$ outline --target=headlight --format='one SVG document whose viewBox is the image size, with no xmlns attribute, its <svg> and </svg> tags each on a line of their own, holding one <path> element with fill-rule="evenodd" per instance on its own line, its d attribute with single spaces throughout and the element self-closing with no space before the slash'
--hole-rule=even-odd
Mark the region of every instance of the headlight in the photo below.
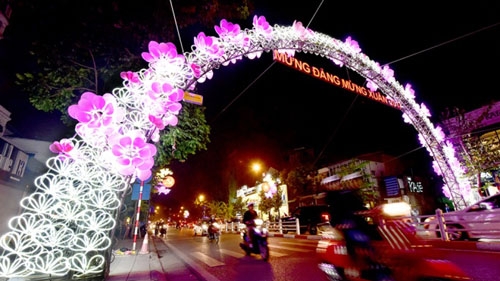
<svg viewBox="0 0 500 281">
<path fill-rule="evenodd" d="M 217 223 L 213 223 L 212 225 L 217 228 L 219 228 L 219 224 Z"/>
<path fill-rule="evenodd" d="M 259 226 L 263 224 L 263 220 L 261 219 L 255 219 L 254 221 L 257 226 Z"/>
<path fill-rule="evenodd" d="M 398 202 L 394 203 L 383 204 L 382 210 L 383 214 L 389 216 L 389 217 L 406 216 L 410 216 L 411 208 L 411 207 L 408 203 L 402 202 Z"/>
</svg>

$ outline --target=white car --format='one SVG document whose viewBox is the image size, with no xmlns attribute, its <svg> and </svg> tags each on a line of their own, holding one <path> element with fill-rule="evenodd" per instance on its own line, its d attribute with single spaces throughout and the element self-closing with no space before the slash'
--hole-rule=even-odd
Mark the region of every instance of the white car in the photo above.
<svg viewBox="0 0 500 281">
<path fill-rule="evenodd" d="M 449 240 L 467 240 L 490 239 L 500 239 L 500 192 L 479 201 L 461 210 L 443 213 L 446 230 Z M 435 237 L 440 238 L 442 237 L 438 222 L 435 216 L 426 220 L 426 224 L 425 227 L 431 235 L 435 235 Z"/>
<path fill-rule="evenodd" d="M 194 223 L 193 231 L 194 229 L 194 234 L 195 236 L 199 235 L 200 236 L 204 236 L 208 235 L 208 224 L 205 222 L 201 222 L 203 223 L 195 224 Z"/>
</svg>

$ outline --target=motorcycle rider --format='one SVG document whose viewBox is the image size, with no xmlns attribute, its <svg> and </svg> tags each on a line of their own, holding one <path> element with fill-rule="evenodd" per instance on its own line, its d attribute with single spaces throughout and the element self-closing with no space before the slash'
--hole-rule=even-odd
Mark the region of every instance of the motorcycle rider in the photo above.
<svg viewBox="0 0 500 281">
<path fill-rule="evenodd" d="M 253 240 L 255 224 L 255 220 L 258 216 L 256 211 L 254 209 L 254 204 L 253 202 L 249 202 L 247 206 L 248 210 L 244 213 L 243 217 L 243 221 L 247 228 L 247 232 L 249 239 L 250 243 L 249 247 L 252 248 L 253 246 Z"/>
<path fill-rule="evenodd" d="M 210 238 L 214 238 L 214 234 L 216 230 L 214 224 L 216 222 L 215 215 L 211 215 L 211 216 L 208 222 L 209 224 L 208 228 L 209 236 Z"/>
</svg>

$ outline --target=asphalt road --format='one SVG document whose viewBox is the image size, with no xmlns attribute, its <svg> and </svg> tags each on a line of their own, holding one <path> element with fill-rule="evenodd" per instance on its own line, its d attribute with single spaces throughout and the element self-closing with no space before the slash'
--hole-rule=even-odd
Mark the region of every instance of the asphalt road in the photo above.
<svg viewBox="0 0 500 281">
<path fill-rule="evenodd" d="M 220 243 L 210 242 L 206 237 L 194 236 L 192 230 L 184 229 L 182 230 L 169 230 L 165 243 L 166 247 L 170 249 L 169 253 L 175 255 L 186 267 L 184 273 L 191 274 L 189 278 L 199 278 L 197 279 L 182 279 L 181 273 L 178 277 L 181 279 L 168 279 L 173 281 L 196 280 L 216 281 L 225 280 L 253 281 L 258 280 L 266 281 L 270 280 L 277 281 L 328 280 L 318 268 L 318 261 L 315 251 L 317 241 L 313 240 L 269 237 L 271 256 L 269 262 L 264 262 L 258 255 L 246 256 L 239 247 L 240 235 L 232 233 L 223 233 Z M 496 281 L 500 275 L 500 268 L 498 264 L 500 257 L 500 252 L 492 251 L 464 250 L 454 249 L 436 249 L 434 254 L 438 257 L 452 261 L 460 267 L 476 281 Z"/>
</svg>

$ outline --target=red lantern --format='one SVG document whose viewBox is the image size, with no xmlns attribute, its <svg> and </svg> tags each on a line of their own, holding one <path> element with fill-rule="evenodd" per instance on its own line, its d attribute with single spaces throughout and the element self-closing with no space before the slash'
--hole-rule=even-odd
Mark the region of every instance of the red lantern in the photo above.
<svg viewBox="0 0 500 281">
<path fill-rule="evenodd" d="M 168 188 L 172 187 L 175 183 L 175 179 L 171 176 L 168 176 L 164 178 L 162 183 L 163 183 L 164 186 Z"/>
</svg>

